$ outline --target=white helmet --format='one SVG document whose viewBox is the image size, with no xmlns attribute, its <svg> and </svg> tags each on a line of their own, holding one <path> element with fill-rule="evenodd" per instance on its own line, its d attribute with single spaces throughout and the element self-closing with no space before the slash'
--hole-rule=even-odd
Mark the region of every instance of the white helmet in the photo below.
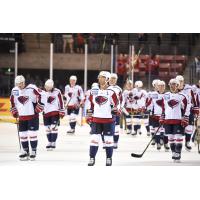
<svg viewBox="0 0 200 200">
<path fill-rule="evenodd" d="M 169 84 L 170 85 L 176 83 L 174 84 L 180 85 L 180 83 L 177 79 L 173 78 L 174 79 L 170 79 Z"/>
<path fill-rule="evenodd" d="M 152 82 L 152 86 L 155 87 L 159 80 L 160 81 L 159 79 L 154 79 Z"/>
<path fill-rule="evenodd" d="M 110 77 L 110 72 L 105 71 L 101 71 L 98 76 L 99 79 L 99 76 L 103 76 L 104 77 L 108 80 Z"/>
<path fill-rule="evenodd" d="M 25 79 L 23 75 L 18 75 L 17 77 L 16 75 L 15 81 L 15 85 L 17 85 L 21 83 L 25 83 Z"/>
<path fill-rule="evenodd" d="M 70 76 L 70 80 L 74 80 L 77 81 L 77 77 L 75 75 L 71 75 L 73 76 Z"/>
<path fill-rule="evenodd" d="M 135 83 L 135 87 L 141 88 L 142 86 L 143 88 L 143 82 L 141 81 L 136 81 Z"/>
<path fill-rule="evenodd" d="M 110 76 L 110 78 L 113 78 L 118 79 L 118 77 L 116 73 L 111 73 Z"/>
<path fill-rule="evenodd" d="M 157 85 L 164 85 L 165 87 L 165 82 L 160 80 L 157 82 Z"/>
<path fill-rule="evenodd" d="M 98 83 L 94 82 L 91 87 L 92 88 L 98 88 L 99 87 Z"/>
<path fill-rule="evenodd" d="M 177 77 L 176 75 L 176 80 L 180 81 L 184 81 L 184 77 L 182 75 L 178 75 Z"/>
<path fill-rule="evenodd" d="M 48 88 L 53 88 L 54 86 L 54 81 L 50 79 L 49 79 L 45 82 L 45 86 L 50 87 Z"/>
</svg>

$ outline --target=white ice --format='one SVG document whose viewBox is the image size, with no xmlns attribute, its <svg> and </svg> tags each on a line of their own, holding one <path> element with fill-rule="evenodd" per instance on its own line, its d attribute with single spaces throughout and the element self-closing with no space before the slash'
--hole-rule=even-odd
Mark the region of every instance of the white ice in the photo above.
<svg viewBox="0 0 200 200">
<path fill-rule="evenodd" d="M 45 126 L 41 125 L 38 135 L 38 139 L 39 141 L 36 161 L 19 161 L 18 157 L 19 153 L 19 146 L 17 134 L 17 129 L 16 124 L 10 123 L 0 123 L 0 165 L 43 165 L 51 165 L 82 166 L 87 166 L 89 159 L 89 144 L 90 138 L 89 131 L 90 129 L 88 125 L 81 126 L 77 126 L 75 135 L 65 134 L 69 127 L 62 124 L 59 128 L 59 134 L 57 142 L 57 148 L 53 151 L 47 151 L 45 147 L 47 143 L 47 140 L 44 127 Z M 147 136 L 143 126 L 143 134 L 135 137 L 128 135 L 124 133 L 120 135 L 119 144 L 119 148 L 116 150 L 114 150 L 113 157 L 113 166 L 178 166 L 189 166 L 200 165 L 200 154 L 197 153 L 197 147 L 192 143 L 192 151 L 188 152 L 183 148 L 181 163 L 174 163 L 171 158 L 171 152 L 165 152 L 163 148 L 159 151 L 154 147 L 150 146 L 146 153 L 144 154 L 142 158 L 135 158 L 131 157 L 131 152 L 137 153 L 141 153 L 151 138 Z M 100 145 L 99 150 L 96 157 L 96 166 L 105 166 L 105 152 L 102 148 L 102 145 Z"/>
</svg>

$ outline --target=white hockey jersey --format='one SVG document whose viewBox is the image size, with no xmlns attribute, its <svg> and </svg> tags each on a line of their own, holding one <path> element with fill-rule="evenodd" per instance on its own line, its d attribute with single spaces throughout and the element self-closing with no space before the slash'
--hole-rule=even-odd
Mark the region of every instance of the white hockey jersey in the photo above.
<svg viewBox="0 0 200 200">
<path fill-rule="evenodd" d="M 181 120 L 183 117 L 184 116 L 189 116 L 190 112 L 190 108 L 188 105 L 188 101 L 185 95 L 184 95 L 180 93 L 176 93 L 166 92 L 163 97 L 163 101 L 162 105 L 165 122 L 165 124 L 180 124 Z"/>
<path fill-rule="evenodd" d="M 69 85 L 68 84 L 65 88 L 65 92 L 66 102 L 67 108 L 72 109 L 78 107 L 79 107 L 80 103 L 84 101 L 84 94 L 82 88 L 78 85 L 74 85 L 76 86 L 72 87 Z"/>
<path fill-rule="evenodd" d="M 146 104 L 147 92 L 144 90 L 139 90 L 136 88 L 135 88 L 131 90 L 126 90 L 123 92 L 123 96 L 122 107 L 125 107 L 128 112 L 134 111 L 133 112 L 140 110 L 138 109 L 142 109 L 145 108 Z"/>
<path fill-rule="evenodd" d="M 17 87 L 17 86 L 13 88 L 11 94 L 10 99 L 11 105 L 11 109 L 16 108 L 19 116 L 19 120 L 29 120 L 39 115 L 35 112 L 35 107 L 38 102 L 41 103 L 41 90 L 34 85 L 33 84 L 29 84 L 23 89 L 22 90 Z"/>
<path fill-rule="evenodd" d="M 64 112 L 64 108 L 63 99 L 62 95 L 59 89 L 55 88 L 52 89 L 54 90 L 47 92 L 48 91 L 43 91 L 42 94 L 41 102 L 44 104 L 44 117 L 55 116 L 55 115 L 59 115 L 59 112 Z"/>
<path fill-rule="evenodd" d="M 195 107 L 199 107 L 197 104 L 193 89 L 191 88 L 193 87 L 188 84 L 185 84 L 183 89 L 178 91 L 180 91 L 180 92 L 186 96 L 188 101 L 188 105 L 190 108 L 191 109 Z"/>
<path fill-rule="evenodd" d="M 153 91 L 149 93 L 148 96 L 148 100 L 146 102 L 146 106 L 147 110 L 151 112 L 151 113 L 154 117 L 155 118 L 159 119 L 160 115 L 161 117 L 162 111 L 162 103 L 164 94 L 165 93 L 161 94 L 157 91 Z"/>
<path fill-rule="evenodd" d="M 109 123 L 113 122 L 112 113 L 111 114 L 112 108 L 113 107 L 117 107 L 118 101 L 117 97 L 115 92 L 109 89 L 103 90 L 99 89 L 96 93 L 91 93 L 90 97 L 89 97 L 91 104 L 91 108 L 93 111 L 93 122 L 100 123 Z"/>
<path fill-rule="evenodd" d="M 118 101 L 118 107 L 117 105 L 118 109 L 120 109 L 122 101 L 122 89 L 117 85 L 110 85 L 108 88 L 108 89 L 113 90 L 116 94 Z"/>
</svg>

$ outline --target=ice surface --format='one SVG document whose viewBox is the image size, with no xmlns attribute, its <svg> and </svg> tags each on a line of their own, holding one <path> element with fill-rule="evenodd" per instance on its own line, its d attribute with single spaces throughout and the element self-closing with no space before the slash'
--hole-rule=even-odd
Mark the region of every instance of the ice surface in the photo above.
<svg viewBox="0 0 200 200">
<path fill-rule="evenodd" d="M 88 125 L 81 126 L 77 126 L 75 135 L 66 134 L 66 131 L 70 128 L 66 125 L 61 125 L 59 128 L 59 134 L 57 142 L 57 148 L 53 151 L 47 151 L 45 147 L 47 143 L 47 139 L 45 134 L 45 130 L 43 125 L 40 126 L 38 137 L 39 141 L 38 146 L 37 158 L 36 161 L 19 161 L 18 157 L 19 153 L 19 146 L 17 134 L 17 129 L 16 124 L 10 123 L 0 123 L 0 165 L 54 165 L 77 166 L 87 166 L 89 159 L 89 144 L 90 138 L 89 131 L 90 129 Z M 186 166 L 200 165 L 200 154 L 197 153 L 197 147 L 192 144 L 193 148 L 191 152 L 187 152 L 183 147 L 182 158 L 181 163 L 174 163 L 171 158 L 171 152 L 165 152 L 163 148 L 158 152 L 155 147 L 150 146 L 146 153 L 144 154 L 142 158 L 135 158 L 131 157 L 131 152 L 137 153 L 141 153 L 144 149 L 150 138 L 146 136 L 146 133 L 143 127 L 143 134 L 135 137 L 123 133 L 120 135 L 119 146 L 118 150 L 114 150 L 113 159 L 113 166 L 182 166 L 188 165 Z M 100 144 L 99 150 L 97 154 L 96 161 L 96 166 L 105 166 L 105 153 Z"/>
</svg>

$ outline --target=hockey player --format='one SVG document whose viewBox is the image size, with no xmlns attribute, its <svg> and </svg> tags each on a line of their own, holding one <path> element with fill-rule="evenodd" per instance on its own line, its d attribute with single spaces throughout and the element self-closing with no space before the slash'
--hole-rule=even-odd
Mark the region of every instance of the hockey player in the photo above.
<svg viewBox="0 0 200 200">
<path fill-rule="evenodd" d="M 58 132 L 58 127 L 59 119 L 64 117 L 65 115 L 63 100 L 60 90 L 56 88 L 54 88 L 54 84 L 53 80 L 49 79 L 45 82 L 44 88 L 46 89 L 44 90 L 42 97 L 42 102 L 44 105 L 44 110 L 43 114 L 44 120 L 44 125 L 46 129 L 47 139 L 48 139 L 48 143 L 46 147 L 47 150 L 51 150 L 56 148 L 56 143 Z"/>
<path fill-rule="evenodd" d="M 162 103 L 162 115 L 160 119 L 160 123 L 164 125 L 165 131 L 168 136 L 171 152 L 172 150 L 172 159 L 177 162 L 180 161 L 181 157 L 182 146 L 183 140 L 184 130 L 187 125 L 188 125 L 189 117 L 189 112 L 188 101 L 186 97 L 178 91 L 179 84 L 180 84 L 177 79 L 171 79 L 169 82 L 170 92 L 166 92 L 164 95 Z"/>
<path fill-rule="evenodd" d="M 159 131 L 158 129 L 159 125 L 159 120 L 162 114 L 162 100 L 164 95 L 165 87 L 165 83 L 166 82 L 158 80 L 156 84 L 158 86 L 156 86 L 158 91 L 151 92 L 151 95 L 148 100 L 147 109 L 148 110 L 150 111 L 151 115 L 152 128 L 153 128 L 155 135 L 155 131 L 158 130 L 155 136 L 153 135 L 155 139 L 155 141 L 157 145 L 157 150 L 160 150 L 161 148 L 161 141 L 164 136 L 164 147 L 167 152 L 169 150 L 168 141 L 168 136 L 164 134 L 164 128 L 162 127 L 159 128 Z"/>
<path fill-rule="evenodd" d="M 146 106 L 150 104 L 149 100 L 150 102 L 151 100 L 151 94 L 155 92 L 156 91 L 158 91 L 157 85 L 158 81 L 161 81 L 158 79 L 156 79 L 152 81 L 152 85 L 154 89 L 153 91 L 149 91 L 147 95 L 146 102 Z M 150 111 L 149 116 L 149 130 L 151 131 L 147 132 L 147 136 L 153 135 L 152 136 L 152 138 L 154 134 L 154 130 L 152 125 L 152 121 L 151 114 L 152 114 Z M 152 145 L 155 145 L 155 140 L 153 140 L 152 143 Z"/>
<path fill-rule="evenodd" d="M 179 88 L 179 92 L 180 92 L 186 96 L 188 100 L 188 103 L 190 107 L 189 123 L 187 127 L 185 127 L 185 147 L 187 151 L 190 151 L 192 148 L 190 144 L 192 134 L 194 133 L 194 117 L 199 115 L 199 106 L 197 100 L 196 102 L 196 97 L 193 91 L 191 86 L 187 84 L 184 83 L 184 77 L 180 75 L 179 74 L 176 78 L 180 83 Z"/>
<path fill-rule="evenodd" d="M 66 104 L 65 106 L 67 110 L 67 115 L 69 115 L 69 122 L 71 129 L 66 133 L 75 133 L 75 130 L 77 118 L 79 112 L 79 108 L 83 106 L 84 98 L 84 96 L 82 88 L 78 85 L 76 85 L 77 79 L 77 77 L 75 76 L 71 76 L 69 80 L 70 84 L 68 85 L 66 85 L 65 90 Z"/>
<path fill-rule="evenodd" d="M 95 159 L 98 149 L 99 143 L 101 139 L 101 135 L 105 136 L 104 137 L 106 148 L 105 146 L 106 154 L 106 166 L 110 166 L 112 165 L 113 143 L 113 134 L 114 136 L 113 123 L 114 123 L 113 114 L 116 114 L 118 111 L 117 107 L 118 101 L 116 94 L 112 90 L 108 89 L 108 82 L 110 77 L 109 73 L 105 71 L 101 71 L 98 76 L 99 88 L 98 92 L 90 95 L 91 108 L 89 113 L 92 118 L 92 130 L 90 146 L 90 160 L 88 164 L 88 166 L 93 166 L 95 163 Z"/>
<path fill-rule="evenodd" d="M 143 88 L 142 90 L 143 84 L 143 82 L 141 81 L 136 81 L 135 83 L 135 87 L 133 91 L 134 99 L 135 99 L 135 103 L 134 107 L 137 117 L 135 117 L 135 123 L 134 128 L 136 135 L 137 133 L 141 134 L 141 119 L 145 120 L 144 121 L 144 124 L 146 128 L 147 132 L 147 135 L 150 132 L 148 116 L 148 113 L 146 111 L 146 105 L 147 93 Z"/>
<path fill-rule="evenodd" d="M 20 160 L 28 160 L 30 157 L 30 160 L 34 160 L 36 156 L 37 146 L 38 142 L 37 138 L 37 134 L 39 127 L 39 113 L 43 110 L 43 106 L 41 102 L 41 97 L 40 90 L 34 85 L 33 84 L 25 85 L 25 80 L 24 76 L 20 75 L 15 78 L 15 86 L 12 90 L 10 98 L 11 106 L 11 112 L 13 116 L 19 120 L 19 135 L 21 144 L 23 151 L 20 156 L 19 155 Z M 29 152 L 31 146 L 31 151 L 29 155 Z M 29 140 L 30 142 L 30 147 L 29 146 Z"/>
<path fill-rule="evenodd" d="M 109 87 L 107 88 L 113 90 L 116 94 L 118 99 L 118 103 L 117 107 L 120 111 L 122 100 L 122 89 L 117 85 L 117 81 L 118 77 L 116 73 L 111 73 L 110 76 L 109 83 Z M 118 115 L 113 117 L 115 118 L 114 130 L 114 149 L 117 149 L 118 147 L 119 136 L 120 130 L 120 116 Z"/>
<path fill-rule="evenodd" d="M 122 94 L 122 100 L 121 107 L 123 112 L 125 116 L 126 129 L 126 133 L 129 134 L 133 133 L 132 132 L 132 116 L 131 118 L 132 113 L 132 109 L 133 95 L 132 91 L 133 89 L 133 82 L 131 80 L 127 80 L 125 87 L 125 89 Z"/>
<path fill-rule="evenodd" d="M 146 91 L 142 90 L 143 83 L 141 82 L 143 81 L 136 81 L 135 84 L 135 88 L 129 91 L 128 93 L 129 94 L 125 96 L 123 102 L 121 106 L 126 108 L 126 110 L 129 114 L 130 115 L 126 116 L 127 124 L 127 128 L 129 134 L 131 132 L 132 135 L 136 135 L 137 133 L 141 134 L 141 122 L 142 114 L 143 116 L 146 109 L 145 104 L 147 95 Z M 133 118 L 135 123 L 134 126 L 134 130 L 132 133 L 132 122 Z"/>
</svg>

